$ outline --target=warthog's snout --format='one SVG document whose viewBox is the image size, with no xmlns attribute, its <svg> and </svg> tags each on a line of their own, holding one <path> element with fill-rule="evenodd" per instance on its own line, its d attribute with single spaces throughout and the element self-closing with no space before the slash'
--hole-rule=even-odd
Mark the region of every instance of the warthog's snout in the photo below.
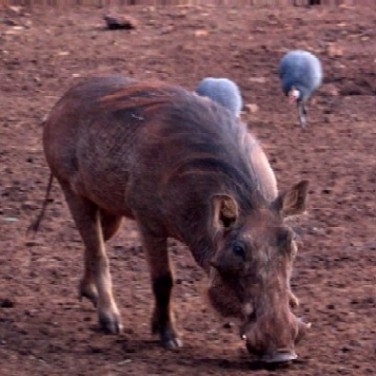
<svg viewBox="0 0 376 376">
<path fill-rule="evenodd" d="M 252 354 L 257 356 L 259 360 L 268 363 L 281 363 L 294 360 L 298 357 L 295 351 L 295 344 L 299 342 L 304 336 L 307 330 L 312 325 L 305 323 L 300 319 L 291 314 L 290 315 L 288 325 L 280 323 L 276 328 L 275 323 L 266 320 L 262 320 L 251 325 L 247 331 L 242 337 L 246 342 L 247 349 Z"/>
</svg>

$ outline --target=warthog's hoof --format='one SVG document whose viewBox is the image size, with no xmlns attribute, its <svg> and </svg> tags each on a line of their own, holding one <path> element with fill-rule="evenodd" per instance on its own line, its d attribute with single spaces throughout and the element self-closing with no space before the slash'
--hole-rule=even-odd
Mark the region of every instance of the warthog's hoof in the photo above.
<svg viewBox="0 0 376 376">
<path fill-rule="evenodd" d="M 183 344 L 177 333 L 177 332 L 173 327 L 171 323 L 163 325 L 161 325 L 157 322 L 153 320 L 152 325 L 152 333 L 155 335 L 159 335 L 160 341 L 160 342 L 164 348 L 171 350 L 176 350 L 182 347 L 184 345 Z"/>
<path fill-rule="evenodd" d="M 102 330 L 107 333 L 114 334 L 121 334 L 123 330 L 123 326 L 121 322 L 120 317 L 118 314 L 99 314 L 99 323 Z"/>
<path fill-rule="evenodd" d="M 163 347 L 169 350 L 177 350 L 183 346 L 183 343 L 181 339 L 177 337 L 162 338 L 162 336 L 160 340 Z"/>
</svg>

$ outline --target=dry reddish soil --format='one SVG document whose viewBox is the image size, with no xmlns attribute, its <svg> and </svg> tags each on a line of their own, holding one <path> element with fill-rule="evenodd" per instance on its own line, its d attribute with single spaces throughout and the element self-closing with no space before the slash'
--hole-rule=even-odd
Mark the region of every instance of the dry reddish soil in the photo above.
<svg viewBox="0 0 376 376">
<path fill-rule="evenodd" d="M 177 7 L 173 8 L 125 7 L 110 10 L 133 16 L 138 22 L 137 30 L 104 31 L 102 16 L 108 10 L 85 7 L 66 10 L 53 8 L 22 9 L 18 12 L 4 8 L 0 9 L 0 172 L 0 375 L 297 375 L 374 375 L 376 367 L 376 306 L 375 297 L 376 245 L 375 194 L 376 182 L 376 10 L 369 8 L 328 8 L 322 7 L 256 8 Z M 282 190 L 303 178 L 310 180 L 309 209 L 294 224 L 300 236 L 300 251 L 295 264 L 293 287 L 302 304 L 296 313 L 313 324 L 309 335 L 298 346 L 299 360 L 283 368 L 266 368 L 251 360 L 239 338 L 237 328 L 225 325 L 207 306 L 202 296 L 205 277 L 183 245 L 171 240 L 170 247 L 178 280 L 174 294 L 175 308 L 185 347 L 179 352 L 164 351 L 151 335 L 149 325 L 152 298 L 147 267 L 134 223 L 125 221 L 121 231 L 108 245 L 116 296 L 126 329 L 121 336 L 105 335 L 98 330 L 95 309 L 87 302 L 77 300 L 77 287 L 82 269 L 82 245 L 58 186 L 54 185 L 52 198 L 40 231 L 34 241 L 24 234 L 41 207 L 49 173 L 42 151 L 42 120 L 62 93 L 81 77 L 117 73 L 142 79 L 161 79 L 193 89 L 203 76 L 226 76 L 240 84 L 245 103 L 254 105 L 242 117 L 264 145 Z M 280 89 L 276 68 L 282 53 L 295 48 L 309 49 L 321 58 L 325 72 L 325 82 L 310 104 L 309 128 L 298 128 L 295 108 L 289 106 Z"/>
</svg>

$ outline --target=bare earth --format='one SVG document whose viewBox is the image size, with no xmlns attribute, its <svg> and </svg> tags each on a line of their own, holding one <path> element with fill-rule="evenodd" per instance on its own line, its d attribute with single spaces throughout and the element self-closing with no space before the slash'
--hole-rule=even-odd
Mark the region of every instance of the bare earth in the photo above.
<svg viewBox="0 0 376 376">
<path fill-rule="evenodd" d="M 0 9 L 0 370 L 0 375 L 277 375 L 295 376 L 314 375 L 374 375 L 376 367 L 376 218 L 376 10 L 368 8 L 241 8 L 179 7 L 173 8 L 129 7 L 115 10 L 135 17 L 139 22 L 137 30 L 106 31 L 102 19 L 105 9 L 79 8 L 64 11 L 50 8 L 15 11 Z M 310 333 L 297 348 L 299 360 L 285 368 L 265 368 L 252 361 L 239 337 L 236 326 L 226 327 L 201 298 L 206 279 L 183 245 L 171 241 L 171 253 L 176 271 L 175 308 L 185 347 L 179 352 L 164 351 L 151 335 L 149 325 L 152 303 L 148 271 L 134 223 L 125 221 L 121 232 L 108 245 L 116 296 L 126 329 L 122 336 L 105 335 L 98 330 L 95 309 L 86 301 L 77 301 L 77 287 L 82 268 L 82 246 L 58 186 L 54 185 L 53 196 L 40 232 L 34 240 L 25 236 L 25 231 L 37 214 L 42 202 L 49 172 L 42 152 L 42 120 L 62 93 L 81 77 L 117 73 L 141 79 L 161 79 L 193 89 L 203 76 L 226 76 L 236 81 L 241 87 L 246 104 L 257 104 L 242 118 L 262 142 L 283 189 L 304 178 L 311 181 L 309 211 L 295 221 L 301 244 L 293 278 L 294 291 L 302 302 L 298 314 L 313 324 Z M 309 106 L 309 127 L 305 130 L 298 127 L 295 108 L 288 105 L 280 90 L 276 68 L 282 53 L 295 48 L 307 49 L 319 55 L 324 67 L 326 81 Z"/>
</svg>

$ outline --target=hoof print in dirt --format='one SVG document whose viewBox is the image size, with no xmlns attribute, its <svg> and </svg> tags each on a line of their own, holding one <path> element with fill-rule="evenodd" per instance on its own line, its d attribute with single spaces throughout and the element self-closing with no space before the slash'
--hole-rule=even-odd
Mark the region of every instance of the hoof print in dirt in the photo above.
<svg viewBox="0 0 376 376">
<path fill-rule="evenodd" d="M 106 28 L 109 30 L 129 30 L 136 29 L 138 25 L 138 24 L 137 20 L 132 17 L 128 16 L 118 16 L 106 15 L 102 18 L 105 20 L 106 24 Z"/>
</svg>

